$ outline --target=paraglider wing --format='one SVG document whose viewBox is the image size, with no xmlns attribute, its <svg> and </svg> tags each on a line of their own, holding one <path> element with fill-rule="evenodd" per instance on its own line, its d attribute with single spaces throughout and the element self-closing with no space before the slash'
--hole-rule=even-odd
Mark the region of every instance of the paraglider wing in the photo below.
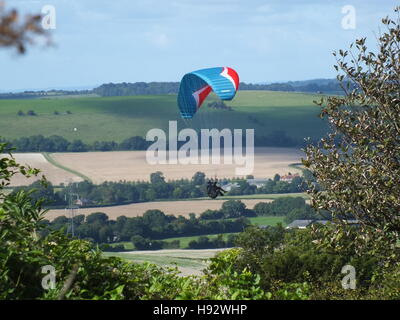
<svg viewBox="0 0 400 320">
<path fill-rule="evenodd" d="M 214 91 L 219 98 L 223 100 L 232 100 L 238 90 L 239 82 L 238 74 L 232 68 L 226 67 L 213 68 L 203 69 L 186 74 L 181 81 L 178 97 L 178 104 L 182 118 L 187 119 L 191 119 L 198 110 L 210 92 Z"/>
</svg>

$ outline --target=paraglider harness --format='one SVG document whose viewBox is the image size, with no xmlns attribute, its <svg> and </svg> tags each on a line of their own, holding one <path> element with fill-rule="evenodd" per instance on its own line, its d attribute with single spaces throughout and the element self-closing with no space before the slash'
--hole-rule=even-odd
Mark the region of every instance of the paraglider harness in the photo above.
<svg viewBox="0 0 400 320">
<path fill-rule="evenodd" d="M 218 181 L 218 179 L 212 180 L 214 179 L 210 179 L 207 183 L 207 193 L 210 198 L 214 199 L 219 196 L 223 196 L 226 191 L 219 186 L 217 185 Z"/>
</svg>

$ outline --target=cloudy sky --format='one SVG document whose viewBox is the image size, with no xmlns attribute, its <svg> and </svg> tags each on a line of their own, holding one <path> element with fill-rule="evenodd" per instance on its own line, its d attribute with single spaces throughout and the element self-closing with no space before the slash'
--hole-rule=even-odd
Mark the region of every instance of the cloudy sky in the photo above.
<svg viewBox="0 0 400 320">
<path fill-rule="evenodd" d="M 11 50 L 1 50 L 0 55 L 0 91 L 27 89 L 94 86 L 110 82 L 163 81 L 178 81 L 187 72 L 205 67 L 220 66 L 231 66 L 237 70 L 242 81 L 254 83 L 334 77 L 332 51 L 346 48 L 356 38 L 365 36 L 373 40 L 379 30 L 381 18 L 391 13 L 398 0 L 325 0 L 321 1 L 307 0 L 122 0 L 8 0 L 6 8 L 16 7 L 25 13 L 38 13 L 47 5 L 53 5 L 56 13 L 56 28 L 52 30 L 54 47 L 44 49 L 40 47 L 30 48 L 27 55 L 20 57 Z M 348 5 L 355 10 L 355 21 L 351 15 Z"/>
</svg>

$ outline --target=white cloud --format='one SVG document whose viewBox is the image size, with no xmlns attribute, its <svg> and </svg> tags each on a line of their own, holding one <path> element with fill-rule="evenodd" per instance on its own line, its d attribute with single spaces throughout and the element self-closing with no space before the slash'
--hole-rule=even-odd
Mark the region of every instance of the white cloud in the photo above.
<svg viewBox="0 0 400 320">
<path fill-rule="evenodd" d="M 159 48 L 165 48 L 169 46 L 171 42 L 171 40 L 167 33 L 167 31 L 163 28 L 159 26 L 153 26 L 153 27 L 151 31 L 144 32 L 144 36 L 145 40 L 153 46 Z"/>
<path fill-rule="evenodd" d="M 86 22 L 96 23 L 101 22 L 103 23 L 107 21 L 112 21 L 110 20 L 114 17 L 112 15 L 106 12 L 102 12 L 93 10 L 81 10 L 77 11 L 78 18 Z"/>
<path fill-rule="evenodd" d="M 169 42 L 170 42 L 168 37 L 166 34 L 162 33 L 152 36 L 151 42 L 156 46 L 159 47 L 164 47 L 168 46 Z"/>
<path fill-rule="evenodd" d="M 271 11 L 271 6 L 269 5 L 261 5 L 263 6 L 259 6 L 256 10 L 258 12 L 263 13 L 267 13 Z"/>
</svg>

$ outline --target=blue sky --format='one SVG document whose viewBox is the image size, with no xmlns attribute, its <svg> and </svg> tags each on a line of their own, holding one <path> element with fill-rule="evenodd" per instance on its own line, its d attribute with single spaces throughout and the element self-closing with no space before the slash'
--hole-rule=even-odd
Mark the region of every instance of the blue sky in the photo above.
<svg viewBox="0 0 400 320">
<path fill-rule="evenodd" d="M 0 55 L 0 91 L 5 91 L 34 88 L 93 86 L 110 82 L 163 81 L 179 81 L 186 72 L 205 67 L 220 66 L 231 66 L 237 70 L 242 81 L 255 83 L 320 78 L 331 78 L 335 77 L 333 51 L 347 48 L 355 38 L 365 36 L 373 40 L 380 25 L 380 19 L 391 13 L 398 0 L 359 0 L 355 1 L 327 0 L 322 1 L 300 0 L 141 0 L 12 0 L 7 0 L 7 7 L 16 7 L 27 13 L 40 12 L 44 5 L 53 5 L 56 10 L 56 29 L 52 31 L 55 46 L 51 48 L 30 48 L 25 56 L 19 56 L 10 50 L 1 50 Z M 342 29 L 342 8 L 345 4 L 355 7 L 356 29 Z"/>
</svg>

